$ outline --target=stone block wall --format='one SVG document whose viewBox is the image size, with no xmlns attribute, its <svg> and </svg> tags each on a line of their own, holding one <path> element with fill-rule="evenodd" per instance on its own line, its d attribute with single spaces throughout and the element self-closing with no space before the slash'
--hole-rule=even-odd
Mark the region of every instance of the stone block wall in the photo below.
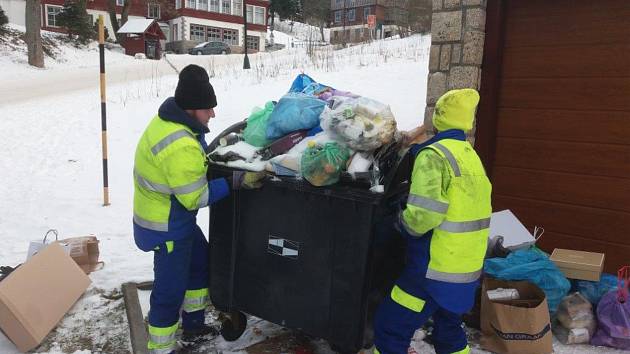
<svg viewBox="0 0 630 354">
<path fill-rule="evenodd" d="M 429 71 L 427 95 L 427 107 L 425 113 L 425 126 L 432 127 L 431 119 L 437 99 L 448 90 L 460 88 L 475 88 L 479 91 L 485 34 L 486 10 L 486 0 L 433 0 L 432 29 L 432 43 L 430 53 Z"/>
</svg>

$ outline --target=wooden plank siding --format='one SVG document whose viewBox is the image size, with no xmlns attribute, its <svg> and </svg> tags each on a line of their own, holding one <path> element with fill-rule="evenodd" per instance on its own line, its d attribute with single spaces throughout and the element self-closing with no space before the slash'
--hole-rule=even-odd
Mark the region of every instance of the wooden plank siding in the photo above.
<svg viewBox="0 0 630 354">
<path fill-rule="evenodd" d="M 488 18 L 489 24 L 498 21 L 502 24 L 489 26 L 487 30 L 502 28 L 500 47 L 501 64 L 482 77 L 482 92 L 485 85 L 483 78 L 495 77 L 499 84 L 494 93 L 497 98 L 494 107 L 480 107 L 480 113 L 494 109 L 495 119 L 489 114 L 478 119 L 494 119 L 494 135 L 482 137 L 493 142 L 483 142 L 483 146 L 491 146 L 494 150 L 481 154 L 490 170 L 493 184 L 493 206 L 495 210 L 512 209 L 531 231 L 535 225 L 544 227 L 546 231 L 540 242 L 542 248 L 550 252 L 557 247 L 607 253 L 606 271 L 613 272 L 630 261 L 630 0 L 506 0 L 490 0 L 487 7 L 502 6 L 502 19 Z"/>
</svg>

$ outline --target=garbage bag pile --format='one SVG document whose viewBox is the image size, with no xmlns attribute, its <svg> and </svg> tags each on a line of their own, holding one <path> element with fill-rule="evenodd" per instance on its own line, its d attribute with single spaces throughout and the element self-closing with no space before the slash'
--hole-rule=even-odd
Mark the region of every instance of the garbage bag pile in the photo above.
<svg viewBox="0 0 630 354">
<path fill-rule="evenodd" d="M 354 176 L 370 176 L 372 187 L 377 187 L 382 179 L 373 177 L 379 169 L 374 167 L 379 152 L 396 143 L 398 134 L 395 119 L 388 105 L 369 98 L 336 89 L 316 82 L 307 75 L 302 74 L 295 79 L 288 93 L 276 101 L 269 101 L 262 107 L 255 107 L 246 121 L 244 129 L 225 133 L 219 140 L 220 144 L 208 154 L 209 162 L 235 168 L 253 171 L 265 170 L 280 176 L 303 178 L 315 186 L 327 186 L 337 183 L 344 172 Z"/>
<path fill-rule="evenodd" d="M 533 245 L 531 248 L 514 251 L 506 250 L 497 256 L 490 255 L 484 262 L 484 276 L 511 283 L 525 280 L 535 285 L 544 292 L 550 313 L 552 334 L 564 345 L 589 344 L 595 346 L 605 346 L 619 349 L 630 350 L 630 266 L 623 266 L 616 275 L 603 273 L 597 281 L 583 279 L 584 274 L 575 274 L 568 280 L 561 269 L 550 259 L 548 255 Z M 518 291 L 514 296 L 512 288 L 497 291 L 502 297 L 488 291 L 487 296 L 490 301 L 498 301 L 504 304 L 513 300 L 516 307 L 520 301 Z M 522 341 L 523 344 L 535 345 L 538 341 Z M 479 315 L 483 324 L 483 316 L 490 316 L 482 311 Z M 490 242 L 488 248 L 495 248 Z M 470 325 L 475 322 L 466 322 Z M 470 321 L 475 320 L 469 316 Z"/>
</svg>

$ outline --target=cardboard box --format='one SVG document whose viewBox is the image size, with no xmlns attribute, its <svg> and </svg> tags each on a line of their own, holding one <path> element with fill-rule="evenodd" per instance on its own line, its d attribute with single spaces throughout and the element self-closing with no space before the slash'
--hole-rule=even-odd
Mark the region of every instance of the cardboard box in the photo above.
<svg viewBox="0 0 630 354">
<path fill-rule="evenodd" d="M 90 284 L 90 280 L 84 272 L 58 243 L 54 243 L 49 245 L 19 267 L 0 283 L 0 328 L 17 347 L 20 351 L 25 352 L 37 347 L 48 334 L 58 323 L 85 291 Z"/>
<path fill-rule="evenodd" d="M 603 269 L 605 257 L 604 253 L 597 253 L 580 251 L 563 249 L 555 249 L 550 258 L 560 269 L 564 273 L 567 278 L 592 281 L 599 281 Z"/>
</svg>

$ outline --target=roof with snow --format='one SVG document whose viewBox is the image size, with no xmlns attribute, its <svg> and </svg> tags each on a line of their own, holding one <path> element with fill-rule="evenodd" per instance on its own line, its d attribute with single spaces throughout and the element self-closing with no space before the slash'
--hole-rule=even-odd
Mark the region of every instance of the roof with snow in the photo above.
<svg viewBox="0 0 630 354">
<path fill-rule="evenodd" d="M 157 20 L 153 19 L 129 19 L 117 32 L 123 34 L 125 33 L 130 34 L 142 34 Z"/>
</svg>

